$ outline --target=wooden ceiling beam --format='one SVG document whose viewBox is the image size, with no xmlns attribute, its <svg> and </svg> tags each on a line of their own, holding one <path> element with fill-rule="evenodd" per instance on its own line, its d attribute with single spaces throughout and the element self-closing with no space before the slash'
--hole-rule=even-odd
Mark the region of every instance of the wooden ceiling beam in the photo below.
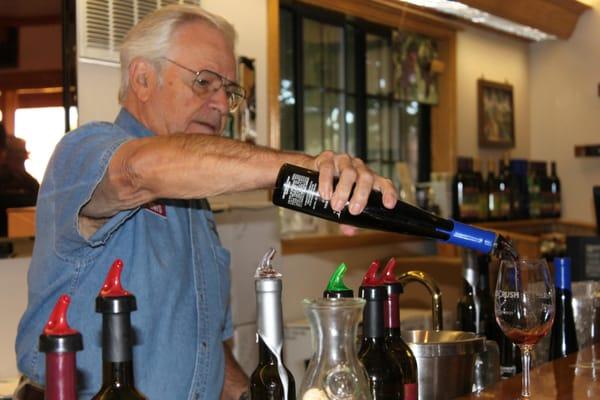
<svg viewBox="0 0 600 400">
<path fill-rule="evenodd" d="M 580 15 L 591 7 L 575 0 L 528 0 L 524 1 L 518 0 L 508 1 L 486 0 L 459 0 L 463 3 L 494 15 L 500 17 L 525 25 L 535 28 L 547 33 L 552 34 L 561 39 L 568 39 L 574 30 Z"/>
</svg>

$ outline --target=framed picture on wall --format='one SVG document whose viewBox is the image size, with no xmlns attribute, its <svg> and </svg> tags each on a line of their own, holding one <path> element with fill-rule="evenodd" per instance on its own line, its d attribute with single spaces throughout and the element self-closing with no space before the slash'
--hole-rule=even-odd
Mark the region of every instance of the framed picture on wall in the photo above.
<svg viewBox="0 0 600 400">
<path fill-rule="evenodd" d="M 515 144 L 513 87 L 509 84 L 494 82 L 481 79 L 478 82 L 478 117 L 479 147 L 488 148 L 513 148 Z"/>
</svg>

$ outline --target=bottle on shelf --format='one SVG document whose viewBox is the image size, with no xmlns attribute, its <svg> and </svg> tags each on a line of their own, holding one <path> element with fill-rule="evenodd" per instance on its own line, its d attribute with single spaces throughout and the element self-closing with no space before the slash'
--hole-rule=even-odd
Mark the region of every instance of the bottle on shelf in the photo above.
<svg viewBox="0 0 600 400">
<path fill-rule="evenodd" d="M 486 221 L 488 218 L 488 199 L 485 181 L 483 177 L 482 167 L 481 162 L 479 158 L 474 158 L 473 163 L 473 175 L 474 183 L 477 188 L 477 196 L 476 221 Z"/>
<path fill-rule="evenodd" d="M 498 184 L 498 179 L 495 173 L 494 163 L 492 160 L 488 160 L 487 175 L 485 183 L 486 188 L 485 192 L 487 196 L 487 219 L 493 221 L 500 219 L 499 210 L 499 202 L 500 200 Z"/>
<path fill-rule="evenodd" d="M 378 266 L 378 264 L 372 264 L 359 289 L 359 295 L 366 301 L 363 313 L 363 332 L 358 357 L 364 366 L 369 378 L 371 393 L 373 400 L 402 400 L 404 396 L 404 380 L 401 365 L 387 348 L 384 327 L 384 313 L 383 304 L 387 296 L 387 291 L 385 287 L 380 285 L 377 279 L 372 279 L 375 275 L 372 271 L 374 265 Z"/>
<path fill-rule="evenodd" d="M 259 361 L 257 366 L 250 378 L 250 399 L 255 400 L 296 400 L 295 380 L 283 362 L 283 326 L 281 296 L 282 292 L 282 285 L 281 274 L 272 267 L 272 260 L 276 252 L 272 247 L 263 257 L 256 271 L 255 278 L 256 303 L 257 311 L 257 335 L 259 354 Z"/>
<path fill-rule="evenodd" d="M 465 222 L 475 222 L 479 220 L 480 197 L 479 187 L 475 173 L 473 171 L 473 159 L 468 157 L 459 157 L 457 160 L 457 172 L 453 180 L 452 190 L 453 192 L 453 219 Z"/>
<path fill-rule="evenodd" d="M 561 184 L 560 180 L 557 175 L 556 161 L 551 161 L 551 172 L 550 176 L 551 184 L 550 182 L 551 188 L 551 192 L 553 193 L 554 205 L 554 211 L 552 216 L 555 218 L 560 218 L 561 216 L 562 205 L 561 198 Z"/>
<path fill-rule="evenodd" d="M 61 295 L 56 304 L 39 338 L 39 351 L 46 354 L 46 383 L 44 393 L 45 400 L 77 400 L 77 381 L 76 352 L 83 349 L 82 335 L 77 331 L 69 326 L 67 319 L 67 313 L 71 298 L 67 295 Z"/>
<path fill-rule="evenodd" d="M 352 289 L 346 286 L 343 280 L 345 274 L 347 270 L 347 267 L 345 263 L 341 263 L 336 269 L 330 278 L 327 286 L 323 293 L 323 298 L 350 298 L 354 297 L 354 293 Z"/>
<path fill-rule="evenodd" d="M 101 388 L 92 400 L 139 400 L 147 398 L 135 387 L 134 379 L 133 346 L 133 332 L 131 326 L 131 312 L 137 310 L 136 299 L 134 295 L 123 288 L 121 282 L 121 275 L 124 263 L 118 258 L 110 268 L 105 281 L 96 299 L 96 312 L 102 313 L 102 346 L 103 380 Z"/>
<path fill-rule="evenodd" d="M 387 295 L 384 305 L 384 325 L 386 341 L 386 345 L 391 353 L 397 360 L 401 367 L 403 375 L 404 393 L 404 400 L 418 400 L 418 370 L 417 361 L 411 349 L 401 337 L 400 311 L 399 302 L 399 295 L 403 293 L 403 288 L 396 278 L 395 269 L 397 264 L 395 258 L 391 258 L 383 269 L 382 276 L 382 284 L 386 287 Z"/>
<path fill-rule="evenodd" d="M 289 164 L 285 164 L 279 171 L 273 196 L 273 204 L 336 222 L 359 227 L 420 236 L 432 238 L 462 247 L 474 249 L 486 253 L 515 258 L 517 254 L 511 244 L 500 235 L 456 221 L 439 217 L 402 201 L 398 201 L 393 209 L 388 209 L 383 206 L 380 192 L 376 191 L 371 192 L 367 205 L 361 214 L 353 215 L 349 212 L 347 206 L 339 213 L 332 211 L 328 201 L 322 199 L 318 191 L 318 184 L 319 176 L 318 172 Z"/>
<path fill-rule="evenodd" d="M 571 277 L 571 260 L 567 257 L 558 257 L 554 259 L 555 281 L 555 315 L 550 337 L 550 343 L 549 360 L 552 360 L 563 357 L 578 350 L 578 345 L 574 320 L 572 304 Z"/>
<path fill-rule="evenodd" d="M 510 173 L 510 169 L 502 158 L 499 162 L 499 172 L 497 182 L 498 193 L 499 199 L 498 201 L 499 205 L 498 211 L 499 215 L 499 220 L 509 220 L 511 217 L 511 188 L 510 183 L 512 178 Z"/>
<path fill-rule="evenodd" d="M 529 218 L 529 201 L 527 180 L 528 170 L 528 164 L 527 160 L 521 159 L 511 159 L 509 163 L 511 175 L 510 188 L 511 186 L 511 219 L 524 219 Z"/>
<path fill-rule="evenodd" d="M 540 162 L 540 166 L 539 166 L 541 174 L 540 185 L 540 209 L 542 218 L 554 218 L 554 194 L 552 191 L 552 179 L 548 176 L 547 171 L 547 162 Z"/>
<path fill-rule="evenodd" d="M 542 192 L 544 183 L 544 179 L 546 175 L 546 166 L 544 161 L 531 161 L 529 164 L 528 183 L 529 203 L 529 218 L 542 218 L 542 203 L 543 197 Z"/>
</svg>

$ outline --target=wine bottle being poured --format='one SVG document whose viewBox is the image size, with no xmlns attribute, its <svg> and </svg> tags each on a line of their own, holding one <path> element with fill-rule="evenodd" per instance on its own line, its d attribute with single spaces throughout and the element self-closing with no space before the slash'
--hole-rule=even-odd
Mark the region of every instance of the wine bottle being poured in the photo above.
<svg viewBox="0 0 600 400">
<path fill-rule="evenodd" d="M 373 229 L 433 238 L 442 241 L 459 246 L 479 251 L 487 254 L 491 253 L 500 258 L 518 258 L 518 254 L 509 241 L 499 234 L 456 221 L 442 218 L 402 201 L 398 201 L 393 209 L 388 209 L 383 206 L 381 193 L 377 191 L 372 191 L 365 208 L 361 214 L 355 216 L 349 212 L 347 204 L 340 213 L 333 210 L 328 201 L 321 198 L 318 188 L 319 173 L 299 166 L 284 164 L 279 172 L 273 196 L 273 204 L 332 221 L 363 228 Z M 336 178 L 334 185 L 338 184 Z"/>
</svg>

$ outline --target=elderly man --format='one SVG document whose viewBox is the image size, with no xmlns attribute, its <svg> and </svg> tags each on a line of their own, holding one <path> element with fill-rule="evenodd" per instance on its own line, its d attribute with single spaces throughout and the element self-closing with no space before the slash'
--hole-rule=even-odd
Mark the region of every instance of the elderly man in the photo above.
<svg viewBox="0 0 600 400">
<path fill-rule="evenodd" d="M 297 153 L 282 152 L 220 137 L 227 116 L 243 100 L 244 92 L 235 81 L 234 30 L 224 19 L 192 6 L 168 6 L 149 15 L 129 32 L 121 51 L 122 83 L 119 96 L 122 108 L 114 123 L 90 123 L 68 134 L 56 148 L 40 190 L 37 212 L 37 236 L 29 276 L 29 305 L 20 323 L 16 345 L 19 367 L 30 389 L 44 384 L 44 356 L 37 351 L 38 337 L 55 301 L 62 292 L 71 295 L 70 323 L 84 334 L 85 349 L 76 356 L 81 373 L 79 396 L 88 400 L 101 386 L 101 317 L 94 312 L 94 299 L 113 260 L 120 257 L 124 263 L 122 282 L 137 297 L 138 311 L 131 316 L 136 335 L 134 358 L 136 387 L 150 399 L 239 399 L 249 384 L 224 343 L 232 334 L 229 298 L 229 253 L 221 246 L 210 209 L 204 197 L 273 186 L 279 168 L 285 161 L 321 171 L 320 191 L 338 211 L 348 202 L 351 213 L 361 213 L 371 189 L 381 190 L 385 207 L 394 207 L 398 196 L 390 181 L 374 174 L 361 161 L 346 154 L 324 152 L 315 157 Z M 339 176 L 339 183 L 333 191 L 333 176 Z"/>
</svg>

